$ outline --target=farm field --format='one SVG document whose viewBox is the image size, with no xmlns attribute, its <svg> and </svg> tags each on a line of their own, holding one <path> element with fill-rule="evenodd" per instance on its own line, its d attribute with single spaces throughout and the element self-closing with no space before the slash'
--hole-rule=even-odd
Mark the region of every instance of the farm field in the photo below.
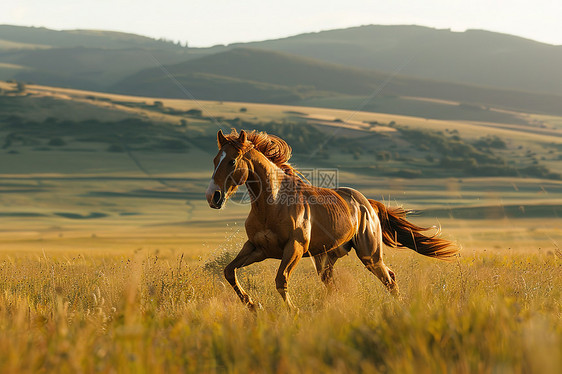
<svg viewBox="0 0 562 374">
<path fill-rule="evenodd" d="M 555 373 L 562 370 L 562 260 L 560 220 L 562 212 L 560 117 L 519 114 L 521 123 L 434 120 L 398 115 L 278 105 L 148 99 L 28 85 L 26 95 L 3 96 L 3 115 L 0 122 L 0 372 L 316 372 L 520 372 Z M 216 149 L 214 138 L 218 121 L 229 126 L 274 123 L 264 129 L 304 128 L 314 137 L 325 133 L 343 143 L 334 145 L 325 139 L 330 155 L 315 157 L 294 138 L 296 168 L 327 168 L 338 171 L 338 184 L 357 188 L 371 198 L 421 212 L 410 219 L 421 226 L 441 225 L 444 237 L 461 245 L 461 256 L 449 263 L 425 258 L 407 249 L 385 249 L 385 262 L 395 271 L 402 298 L 393 299 L 352 253 L 336 264 L 337 290 L 328 294 L 307 258 L 299 264 L 289 285 L 300 314 L 286 312 L 273 281 L 278 261 L 269 260 L 238 272 L 243 286 L 264 307 L 256 316 L 248 312 L 223 280 L 222 269 L 244 243 L 244 221 L 250 207 L 233 198 L 222 211 L 210 210 L 204 198 Z M 420 134 L 448 144 L 476 144 L 483 139 L 505 138 L 505 147 L 469 151 L 468 158 L 479 157 L 478 163 L 501 158 L 515 175 L 484 175 L 486 168 L 456 173 L 431 158 L 447 157 L 415 146 Z M 371 145 L 373 149 L 360 154 L 336 150 Z M 545 166 L 542 174 L 525 173 L 534 165 Z M 395 170 L 421 170 L 423 174 L 397 175 Z M 138 117 L 150 123 L 119 122 Z M 202 115 L 184 115 L 193 109 L 203 109 Z M 87 126 L 98 126 L 95 139 Z M 3 90 L 13 89 L 13 85 L 2 83 Z"/>
</svg>

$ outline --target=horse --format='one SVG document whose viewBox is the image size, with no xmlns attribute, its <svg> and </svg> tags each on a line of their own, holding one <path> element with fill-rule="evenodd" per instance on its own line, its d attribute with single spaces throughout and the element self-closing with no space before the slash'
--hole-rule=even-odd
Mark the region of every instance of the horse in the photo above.
<svg viewBox="0 0 562 374">
<path fill-rule="evenodd" d="M 330 290 L 333 286 L 333 269 L 336 261 L 354 249 L 357 256 L 367 269 L 375 275 L 392 295 L 399 295 L 395 274 L 383 261 L 383 243 L 391 247 L 407 247 L 422 255 L 444 260 L 451 260 L 459 250 L 452 242 L 439 237 L 440 229 L 433 235 L 424 235 L 428 228 L 418 226 L 405 219 L 409 211 L 398 207 L 388 207 L 377 201 L 367 198 L 357 190 L 345 187 L 330 189 L 313 186 L 288 162 L 292 152 L 291 147 L 279 137 L 262 132 L 241 130 L 240 135 L 234 128 L 229 135 L 224 135 L 220 129 L 217 134 L 218 152 L 213 161 L 214 170 L 205 195 L 210 208 L 221 209 L 240 185 L 246 185 L 251 201 L 251 210 L 245 222 L 247 239 L 237 256 L 224 268 L 224 276 L 244 304 L 251 310 L 256 311 L 256 304 L 238 282 L 236 274 L 237 269 L 271 258 L 281 260 L 275 279 L 276 288 L 289 309 L 297 310 L 289 297 L 288 281 L 298 262 L 304 257 L 312 257 L 318 274 L 323 282 Z"/>
</svg>

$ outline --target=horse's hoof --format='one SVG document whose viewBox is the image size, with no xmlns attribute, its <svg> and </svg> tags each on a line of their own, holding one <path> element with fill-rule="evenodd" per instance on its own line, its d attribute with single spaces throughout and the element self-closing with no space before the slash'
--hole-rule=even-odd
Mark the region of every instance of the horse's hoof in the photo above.
<svg viewBox="0 0 562 374">
<path fill-rule="evenodd" d="M 289 313 L 295 315 L 293 316 L 298 316 L 300 313 L 300 309 L 296 307 L 293 305 L 287 305 L 287 308 Z"/>
<path fill-rule="evenodd" d="M 402 294 L 399 291 L 399 290 L 397 286 L 396 286 L 389 290 L 389 291 L 392 297 L 396 300 L 400 301 L 404 298 L 402 298 Z"/>
<path fill-rule="evenodd" d="M 260 302 L 256 303 L 250 302 L 246 304 L 249 310 L 254 313 L 257 313 L 258 309 L 259 311 L 264 310 Z"/>
</svg>

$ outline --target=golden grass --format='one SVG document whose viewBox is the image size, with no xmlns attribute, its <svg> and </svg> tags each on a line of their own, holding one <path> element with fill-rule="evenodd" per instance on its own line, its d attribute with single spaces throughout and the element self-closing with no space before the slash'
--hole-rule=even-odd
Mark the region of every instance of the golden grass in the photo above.
<svg viewBox="0 0 562 374">
<path fill-rule="evenodd" d="M 449 264 L 423 258 L 408 251 L 388 251 L 387 261 L 396 272 L 402 293 L 401 301 L 391 298 L 376 279 L 351 254 L 337 268 L 338 290 L 328 295 L 308 260 L 299 265 L 290 285 L 294 300 L 301 309 L 297 316 L 286 311 L 272 283 L 277 261 L 265 262 L 240 271 L 240 279 L 244 286 L 265 308 L 255 317 L 242 306 L 219 273 L 225 257 L 222 252 L 191 259 L 178 251 L 116 250 L 85 253 L 68 252 L 47 253 L 39 251 L 16 254 L 0 254 L 0 372 L 124 372 L 147 373 L 172 372 L 295 372 L 399 372 L 404 373 L 433 372 L 559 372 L 562 366 L 562 253 L 532 254 L 479 253 L 464 255 L 457 261 Z"/>
</svg>

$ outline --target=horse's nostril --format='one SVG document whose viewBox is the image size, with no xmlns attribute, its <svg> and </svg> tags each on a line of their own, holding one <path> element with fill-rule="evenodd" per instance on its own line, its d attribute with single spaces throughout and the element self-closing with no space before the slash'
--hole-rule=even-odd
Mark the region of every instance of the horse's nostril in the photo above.
<svg viewBox="0 0 562 374">
<path fill-rule="evenodd" d="M 214 205 L 219 205 L 222 199 L 222 195 L 221 191 L 218 190 L 214 192 L 213 196 L 212 201 Z"/>
</svg>

